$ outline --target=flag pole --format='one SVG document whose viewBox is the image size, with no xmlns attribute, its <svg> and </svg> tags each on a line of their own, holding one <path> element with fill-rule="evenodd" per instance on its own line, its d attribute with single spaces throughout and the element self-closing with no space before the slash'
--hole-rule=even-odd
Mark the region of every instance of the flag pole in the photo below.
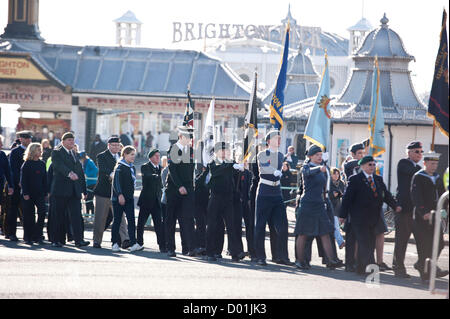
<svg viewBox="0 0 450 319">
<path fill-rule="evenodd" d="M 432 141 L 430 149 L 431 152 L 434 152 L 435 144 L 435 138 L 436 124 L 436 120 L 433 120 L 432 138 Z"/>
</svg>

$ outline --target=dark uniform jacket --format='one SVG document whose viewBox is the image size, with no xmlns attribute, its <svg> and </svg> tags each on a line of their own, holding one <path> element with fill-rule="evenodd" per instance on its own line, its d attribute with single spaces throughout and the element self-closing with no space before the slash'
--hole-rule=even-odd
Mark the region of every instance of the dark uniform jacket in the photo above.
<svg viewBox="0 0 450 319">
<path fill-rule="evenodd" d="M 360 224 L 364 225 L 375 226 L 381 217 L 380 213 L 384 202 L 393 208 L 397 208 L 397 204 L 393 197 L 386 187 L 381 176 L 373 174 L 374 184 L 375 182 L 377 196 L 376 197 L 370 186 L 368 181 L 363 172 L 358 173 L 358 174 L 351 176 L 341 204 L 341 208 L 338 216 L 342 218 L 346 218 L 350 216 L 353 224 Z"/>
<path fill-rule="evenodd" d="M 8 187 L 13 188 L 14 184 L 12 179 L 12 175 L 10 165 L 8 159 L 6 155 L 3 151 L 0 151 L 0 187 L 2 191 L 6 180 L 8 184 Z"/>
<path fill-rule="evenodd" d="M 142 182 L 143 187 L 139 197 L 137 205 L 142 206 L 153 207 L 155 204 L 160 206 L 161 204 L 162 189 L 161 168 L 159 165 L 156 169 L 151 162 L 149 162 L 141 166 Z"/>
<path fill-rule="evenodd" d="M 112 186 L 112 192 L 111 201 L 118 201 L 119 195 L 123 195 L 126 201 L 134 200 L 135 181 L 134 177 L 136 176 L 136 171 L 134 166 L 130 165 L 130 166 L 126 165 L 121 162 L 118 162 L 114 171 L 114 176 Z"/>
<path fill-rule="evenodd" d="M 169 172 L 167 178 L 166 192 L 167 196 L 184 196 L 179 193 L 179 187 L 185 187 L 188 193 L 189 194 L 194 192 L 193 178 L 195 164 L 191 156 L 191 148 L 187 147 L 186 151 L 184 152 L 180 149 L 176 143 L 169 148 L 168 155 L 168 168 Z"/>
<path fill-rule="evenodd" d="M 114 169 L 116 164 L 116 160 L 108 149 L 97 156 L 98 169 L 99 169 L 98 174 L 98 178 L 97 183 L 94 189 L 94 194 L 102 197 L 111 198 L 111 189 L 112 179 L 110 176 Z"/>
<path fill-rule="evenodd" d="M 14 184 L 15 185 L 10 187 L 14 188 L 19 188 L 20 186 L 20 170 L 24 162 L 23 156 L 25 151 L 25 149 L 20 145 L 11 150 L 11 151 L 9 155 L 9 161 L 12 173 L 12 179 Z"/>
<path fill-rule="evenodd" d="M 206 178 L 209 172 L 209 167 L 207 167 L 206 170 L 201 173 L 197 175 L 195 183 L 195 204 L 198 205 L 203 206 L 207 206 L 209 199 L 209 189 L 206 185 Z"/>
<path fill-rule="evenodd" d="M 75 197 L 81 199 L 81 194 L 87 194 L 85 177 L 81 163 L 68 153 L 61 145 L 54 150 L 53 149 L 52 156 L 53 175 L 51 192 L 53 196 L 64 197 Z M 71 171 L 78 175 L 78 180 L 72 181 L 68 176 Z"/>
<path fill-rule="evenodd" d="M 397 199 L 399 204 L 402 208 L 402 212 L 412 212 L 413 208 L 413 204 L 411 198 L 411 182 L 414 175 L 417 172 L 422 168 L 418 165 L 414 165 L 412 161 L 408 159 L 401 159 L 398 164 L 397 169 L 398 188 L 397 189 Z"/>
<path fill-rule="evenodd" d="M 411 196 L 412 202 L 415 208 L 414 213 L 415 218 L 422 217 L 431 211 L 436 209 L 437 203 L 439 198 L 445 191 L 445 189 L 442 178 L 437 174 L 435 174 L 436 183 L 433 183 L 432 179 L 424 170 L 420 170 L 413 176 L 411 190 Z"/>
<path fill-rule="evenodd" d="M 360 167 L 358 164 L 358 160 L 354 159 L 352 160 L 351 160 L 344 165 L 344 172 L 347 183 L 348 182 L 351 176 L 358 173 Z"/>
<path fill-rule="evenodd" d="M 224 162 L 221 164 L 215 161 L 213 161 L 207 165 L 211 174 L 211 178 L 208 184 L 208 188 L 211 190 L 211 194 L 229 195 L 233 197 L 234 191 L 234 171 L 233 167 L 234 163 L 233 162 L 229 163 Z"/>
</svg>

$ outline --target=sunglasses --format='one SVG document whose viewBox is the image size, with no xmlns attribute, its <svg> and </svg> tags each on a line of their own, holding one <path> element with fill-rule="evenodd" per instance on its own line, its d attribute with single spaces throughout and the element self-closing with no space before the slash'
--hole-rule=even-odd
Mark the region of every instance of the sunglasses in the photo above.
<svg viewBox="0 0 450 319">
<path fill-rule="evenodd" d="M 414 153 L 418 154 L 422 154 L 425 152 L 422 150 L 417 150 L 415 151 L 414 152 Z"/>
</svg>

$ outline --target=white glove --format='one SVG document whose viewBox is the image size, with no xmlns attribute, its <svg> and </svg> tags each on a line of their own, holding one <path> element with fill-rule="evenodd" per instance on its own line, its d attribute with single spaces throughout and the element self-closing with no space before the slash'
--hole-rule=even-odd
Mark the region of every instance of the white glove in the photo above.
<svg viewBox="0 0 450 319">
<path fill-rule="evenodd" d="M 244 171 L 244 164 L 235 164 L 234 163 L 233 168 L 237 170 Z"/>
<path fill-rule="evenodd" d="M 322 155 L 322 160 L 326 162 L 327 160 L 328 162 L 329 157 L 329 153 L 328 152 L 324 152 Z"/>
<path fill-rule="evenodd" d="M 273 174 L 274 176 L 278 177 L 282 175 L 282 172 L 279 170 L 275 170 Z"/>
</svg>

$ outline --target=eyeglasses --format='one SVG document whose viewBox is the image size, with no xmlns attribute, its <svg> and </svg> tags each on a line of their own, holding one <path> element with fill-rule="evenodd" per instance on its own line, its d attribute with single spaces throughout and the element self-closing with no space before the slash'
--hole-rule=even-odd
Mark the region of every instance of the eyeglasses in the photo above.
<svg viewBox="0 0 450 319">
<path fill-rule="evenodd" d="M 376 166 L 376 164 L 374 163 L 369 163 L 368 166 Z"/>
<path fill-rule="evenodd" d="M 414 153 L 419 154 L 421 154 L 425 152 L 422 150 L 417 150 L 415 151 L 414 152 Z"/>
</svg>

